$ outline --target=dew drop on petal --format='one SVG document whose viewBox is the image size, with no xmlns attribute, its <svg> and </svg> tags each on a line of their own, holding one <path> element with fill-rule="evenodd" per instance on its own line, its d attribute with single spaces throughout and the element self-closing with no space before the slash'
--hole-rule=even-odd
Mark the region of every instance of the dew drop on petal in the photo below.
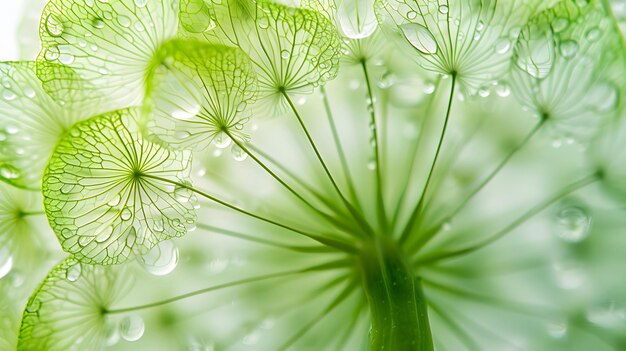
<svg viewBox="0 0 626 351">
<path fill-rule="evenodd" d="M 546 330 L 548 334 L 552 337 L 557 339 L 562 338 L 566 335 L 568 330 L 568 326 L 566 321 L 560 321 L 556 322 L 551 322 L 546 325 Z"/>
<path fill-rule="evenodd" d="M 498 96 L 503 97 L 507 97 L 511 94 L 511 90 L 508 84 L 504 82 L 500 82 L 495 88 L 495 91 Z"/>
<path fill-rule="evenodd" d="M 66 275 L 67 280 L 71 282 L 74 282 L 78 280 L 82 272 L 82 265 L 79 263 L 77 263 L 67 268 Z"/>
<path fill-rule="evenodd" d="M 128 207 L 124 207 L 120 213 L 120 218 L 125 221 L 127 221 L 131 219 L 132 217 L 132 212 Z"/>
<path fill-rule="evenodd" d="M 146 6 L 149 0 L 136 0 L 134 1 L 136 6 L 140 8 L 142 8 Z"/>
<path fill-rule="evenodd" d="M 166 275 L 172 272 L 176 268 L 179 257 L 179 250 L 171 240 L 161 242 L 150 250 L 150 251 L 141 257 L 140 261 L 145 270 L 151 274 L 158 276 Z"/>
<path fill-rule="evenodd" d="M 49 14 L 46 18 L 45 23 L 45 27 L 47 32 L 52 36 L 56 37 L 61 36 L 64 30 L 64 26 L 54 14 Z"/>
<path fill-rule="evenodd" d="M 117 321 L 113 320 L 109 320 L 106 322 L 104 336 L 106 345 L 110 347 L 116 345 L 119 341 L 121 337 L 120 338 L 120 333 Z"/>
<path fill-rule="evenodd" d="M 119 327 L 120 334 L 122 338 L 128 341 L 137 341 L 143 336 L 145 329 L 144 321 L 140 316 L 133 314 L 125 317 L 121 320 Z"/>
<path fill-rule="evenodd" d="M 119 24 L 123 27 L 128 28 L 131 26 L 131 21 L 129 17 L 123 15 L 119 15 L 117 19 Z"/>
<path fill-rule="evenodd" d="M 405 37 L 409 42 L 415 48 L 422 53 L 428 55 L 437 53 L 438 47 L 436 42 L 431 32 L 425 27 L 421 25 L 413 23 L 401 25 L 401 29 Z"/>
<path fill-rule="evenodd" d="M 440 5 L 439 8 L 439 12 L 443 14 L 447 14 L 449 11 L 449 9 L 447 5 Z"/>
<path fill-rule="evenodd" d="M 578 43 L 574 40 L 564 40 L 559 46 L 559 50 L 562 56 L 567 59 L 574 57 L 578 52 L 579 48 Z"/>
<path fill-rule="evenodd" d="M 16 94 L 13 92 L 9 90 L 5 90 L 2 95 L 3 99 L 7 101 L 11 101 L 15 99 L 16 98 Z"/>
<path fill-rule="evenodd" d="M 24 90 L 24 94 L 29 98 L 34 98 L 36 96 L 36 92 L 33 89 L 29 88 L 25 88 Z"/>
</svg>

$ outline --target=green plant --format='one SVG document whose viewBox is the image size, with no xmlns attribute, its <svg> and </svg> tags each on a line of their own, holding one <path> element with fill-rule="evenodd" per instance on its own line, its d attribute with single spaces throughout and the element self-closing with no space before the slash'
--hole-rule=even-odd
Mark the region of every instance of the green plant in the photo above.
<svg viewBox="0 0 626 351">
<path fill-rule="evenodd" d="M 164 349 L 429 350 L 620 350 L 626 342 L 625 284 L 614 281 L 625 241 L 616 233 L 623 221 L 623 143 L 624 39 L 620 30 L 620 4 L 606 1 L 470 0 L 441 1 L 303 0 L 297 2 L 258 0 L 49 0 L 40 17 L 41 52 L 34 61 L 0 63 L 0 230 L 0 289 L 8 327 L 0 347 L 27 350 Z"/>
</svg>

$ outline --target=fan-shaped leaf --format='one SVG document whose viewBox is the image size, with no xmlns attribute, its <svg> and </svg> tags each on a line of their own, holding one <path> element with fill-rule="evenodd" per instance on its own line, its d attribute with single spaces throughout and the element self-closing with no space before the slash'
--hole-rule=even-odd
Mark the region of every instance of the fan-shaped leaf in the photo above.
<svg viewBox="0 0 626 351">
<path fill-rule="evenodd" d="M 590 4 L 580 5 L 570 1 L 563 1 L 556 6 L 542 12 L 533 18 L 522 30 L 515 49 L 512 81 L 517 97 L 539 117 L 546 118 L 550 126 L 559 137 L 585 140 L 593 134 L 606 118 L 615 112 L 619 101 L 619 80 L 623 75 L 622 61 L 624 57 L 620 50 L 617 34 L 612 32 L 607 22 L 601 5 L 596 2 Z"/>
<path fill-rule="evenodd" d="M 52 100 L 44 91 L 39 80 L 35 74 L 35 68 L 34 63 L 21 62 L 17 63 L 0 63 L 0 179 L 20 188 L 39 189 L 43 170 L 51 152 L 64 130 L 81 118 L 82 111 L 64 108 Z"/>
<path fill-rule="evenodd" d="M 51 270 L 39 287 L 30 298 L 23 313 L 19 334 L 17 351 L 34 351 L 99 350 L 103 348 L 112 327 L 107 319 L 105 311 L 123 296 L 130 285 L 131 281 L 123 272 L 124 267 L 106 267 L 85 265 L 70 256 Z"/>
<path fill-rule="evenodd" d="M 131 118 L 135 113 L 129 110 L 122 110 L 110 114 L 98 116 L 74 126 L 59 143 L 51 158 L 43 179 L 44 204 L 50 223 L 65 251 L 72 253 L 81 261 L 102 264 L 114 264 L 122 262 L 132 255 L 143 254 L 160 241 L 185 234 L 196 218 L 190 192 L 185 189 L 176 189 L 172 182 L 186 182 L 190 169 L 191 156 L 189 151 L 179 152 L 172 151 L 142 139 L 139 133 L 133 130 Z"/>
<path fill-rule="evenodd" d="M 163 67 L 155 72 L 155 79 L 149 82 L 151 91 L 147 94 L 153 107 L 153 112 L 147 123 L 147 129 L 170 146 L 200 149 L 204 149 L 213 141 L 223 146 L 228 138 L 224 133 L 227 129 L 230 134 L 243 136 L 241 130 L 248 117 L 246 106 L 254 101 L 256 90 L 256 79 L 249 57 L 239 49 L 216 44 L 207 44 L 195 41 L 184 41 L 178 40 L 170 43 L 163 50 L 164 61 L 170 62 L 168 69 Z"/>
<path fill-rule="evenodd" d="M 178 27 L 178 0 L 148 1 L 118 0 L 99 1 L 89 0 L 52 0 L 47 4 L 42 15 L 40 31 L 42 47 L 39 57 L 38 73 L 48 91 L 58 100 L 77 103 L 83 102 L 87 105 L 99 104 L 104 108 L 97 112 L 101 113 L 138 104 L 142 97 L 144 79 L 149 72 L 154 53 L 160 44 L 175 35 Z"/>
</svg>

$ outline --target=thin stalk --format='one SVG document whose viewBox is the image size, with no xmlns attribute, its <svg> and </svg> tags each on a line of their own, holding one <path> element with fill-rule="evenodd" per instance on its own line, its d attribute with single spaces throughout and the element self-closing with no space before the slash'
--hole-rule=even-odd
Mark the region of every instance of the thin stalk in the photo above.
<svg viewBox="0 0 626 351">
<path fill-rule="evenodd" d="M 488 245 L 498 240 L 555 202 L 567 195 L 592 183 L 599 179 L 598 174 L 592 174 L 565 187 L 554 195 L 536 205 L 522 215 L 507 226 L 501 230 L 476 244 L 457 250 L 429 255 L 423 257 L 417 260 L 416 264 L 420 266 L 434 263 L 439 261 L 459 257 L 471 253 Z"/>
<path fill-rule="evenodd" d="M 151 178 L 157 180 L 187 189 L 208 199 L 235 211 L 256 219 L 282 228 L 309 238 L 327 246 L 333 247 L 339 250 L 346 252 L 354 253 L 355 249 L 351 244 L 328 238 L 322 237 L 316 234 L 306 232 L 285 224 L 273 220 L 250 212 L 217 198 L 191 186 L 190 185 L 174 181 L 164 178 L 147 174 L 144 174 L 143 177 Z"/>
<path fill-rule="evenodd" d="M 539 123 L 535 125 L 532 129 L 519 144 L 510 151 L 506 156 L 484 180 L 476 187 L 456 206 L 452 212 L 447 215 L 435 225 L 432 227 L 427 229 L 425 232 L 412 247 L 416 250 L 420 249 L 436 236 L 445 223 L 449 221 L 461 211 L 473 197 L 477 195 L 508 163 L 512 158 L 515 155 L 527 145 L 527 144 L 533 137 L 545 124 L 546 119 L 542 119 Z"/>
<path fill-rule="evenodd" d="M 414 142 L 409 149 L 411 153 L 408 159 L 410 164 L 409 165 L 405 180 L 401 183 L 404 185 L 402 189 L 406 189 L 410 186 L 412 172 L 415 166 L 417 152 L 419 148 L 419 144 L 421 139 L 420 137 L 416 137 Z M 395 227 L 399 216 L 402 209 L 402 205 L 405 199 L 408 192 L 406 191 L 402 191 L 398 200 L 396 204 L 393 217 L 391 221 L 391 227 Z M 435 99 L 431 97 L 425 110 L 425 115 L 429 115 L 432 110 L 433 103 Z M 425 118 L 423 118 L 421 129 L 422 131 L 425 124 Z M 436 86 L 439 86 L 439 78 L 436 83 Z"/>
<path fill-rule="evenodd" d="M 456 83 L 456 74 L 452 74 L 452 79 L 449 97 L 443 127 L 439 139 L 435 155 L 431 164 L 424 188 L 418 202 L 414 208 L 406 225 L 400 237 L 399 243 L 404 243 L 408 238 L 413 228 L 413 226 L 422 208 L 434 171 L 443 143 L 448 124 L 451 111 Z"/>
<path fill-rule="evenodd" d="M 369 100 L 367 106 L 370 116 L 370 120 L 369 122 L 372 135 L 372 147 L 375 160 L 376 184 L 376 191 L 377 213 L 382 234 L 387 232 L 387 219 L 383 195 L 382 164 L 380 154 L 380 146 L 378 134 L 378 125 L 374 102 L 374 98 L 369 75 L 367 68 L 366 61 L 362 59 L 361 64 L 366 82 L 368 97 Z"/>
<path fill-rule="evenodd" d="M 357 210 L 361 211 L 361 206 L 354 187 L 354 184 L 345 153 L 342 146 L 334 120 L 327 93 L 324 84 L 320 88 L 323 104 L 332 134 L 334 143 L 337 151 L 344 175 L 347 186 L 354 205 Z"/>
<path fill-rule="evenodd" d="M 248 148 L 267 161 L 273 165 L 278 169 L 284 173 L 294 181 L 309 192 L 320 201 L 330 208 L 334 207 L 330 200 L 317 191 L 309 184 L 304 182 L 301 177 L 298 176 L 288 169 L 275 159 L 271 156 L 260 149 L 251 144 L 248 147 Z"/>
<path fill-rule="evenodd" d="M 304 204 L 320 216 L 339 228 L 344 230 L 351 235 L 355 235 L 359 231 L 356 231 L 350 226 L 319 209 L 297 192 L 266 165 L 253 153 L 249 149 L 227 130 L 223 130 L 239 148 L 240 148 L 273 178 L 287 190 Z"/>
<path fill-rule="evenodd" d="M 284 243 L 256 237 L 252 235 L 221 228 L 198 222 L 197 227 L 215 233 L 256 243 L 301 253 L 336 253 L 336 251 L 326 246 L 299 246 L 284 244 Z"/>
<path fill-rule="evenodd" d="M 18 214 L 18 216 L 22 218 L 32 216 L 37 216 L 44 215 L 47 213 L 44 211 L 20 211 Z"/>
<path fill-rule="evenodd" d="M 350 202 L 346 198 L 338 186 L 311 136 L 297 109 L 288 95 L 284 90 L 281 92 L 285 98 L 298 121 L 305 135 L 317 158 L 324 170 L 333 187 L 348 210 L 365 232 L 367 234 L 371 236 L 373 232 L 369 225 L 362 217 Z"/>
<path fill-rule="evenodd" d="M 344 262 L 338 261 L 332 262 L 307 268 L 276 273 L 258 276 L 221 284 L 205 288 L 180 295 L 170 298 L 142 305 L 134 306 L 125 308 L 113 309 L 105 311 L 108 314 L 115 314 L 124 313 L 151 308 L 164 305 L 217 290 L 263 281 L 305 273 L 317 271 L 324 271 L 330 268 L 340 268 L 344 267 Z"/>
</svg>

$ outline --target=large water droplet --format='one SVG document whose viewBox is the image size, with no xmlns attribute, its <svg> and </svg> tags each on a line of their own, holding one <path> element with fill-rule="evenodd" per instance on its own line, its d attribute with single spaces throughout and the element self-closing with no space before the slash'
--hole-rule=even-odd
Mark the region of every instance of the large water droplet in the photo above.
<svg viewBox="0 0 626 351">
<path fill-rule="evenodd" d="M 134 1 L 136 6 L 140 8 L 142 8 L 146 6 L 149 0 L 136 0 Z"/>
<path fill-rule="evenodd" d="M 2 247 L 4 248 L 0 248 L 0 279 L 1 279 L 7 275 L 12 269 L 13 265 L 13 258 L 10 253 L 8 248 L 6 247 Z"/>
<path fill-rule="evenodd" d="M 556 281 L 559 287 L 563 289 L 571 290 L 576 289 L 584 285 L 587 279 L 587 276 L 585 271 L 581 265 L 575 262 L 566 262 L 562 263 L 558 263 L 553 265 L 553 271 L 555 275 Z"/>
<path fill-rule="evenodd" d="M 557 230 L 556 234 L 560 238 L 569 242 L 579 242 L 586 238 L 588 235 L 591 224 L 591 218 L 586 209 L 581 206 L 575 205 L 567 204 L 558 211 L 556 218 Z"/>
<path fill-rule="evenodd" d="M 494 48 L 495 48 L 496 53 L 500 54 L 504 54 L 508 52 L 510 50 L 511 46 L 511 41 L 507 38 L 500 38 L 496 43 Z"/>
<path fill-rule="evenodd" d="M 189 120 L 193 118 L 200 112 L 201 108 L 199 105 L 195 105 L 182 109 L 178 109 L 174 111 L 171 113 L 172 117 L 173 117 L 180 120 Z"/>
<path fill-rule="evenodd" d="M 574 40 L 564 40 L 559 46 L 560 52 L 563 57 L 567 59 L 574 57 L 578 52 L 579 48 L 578 43 Z"/>
<path fill-rule="evenodd" d="M 125 317 L 120 323 L 119 328 L 120 334 L 125 340 L 130 341 L 136 341 L 140 339 L 143 335 L 145 328 L 144 322 L 142 318 L 137 315 L 132 314 Z"/>
<path fill-rule="evenodd" d="M 362 39 L 371 36 L 377 28 L 378 24 L 373 8 L 373 1 L 362 0 L 360 1 L 342 1 L 337 10 L 337 17 L 341 31 L 345 37 L 353 39 Z"/>
<path fill-rule="evenodd" d="M 554 338 L 560 338 L 564 337 L 567 333 L 568 329 L 568 326 L 566 321 L 561 321 L 557 322 L 551 322 L 547 324 L 546 329 L 549 335 Z"/>
<path fill-rule="evenodd" d="M 128 28 L 131 26 L 131 21 L 129 17 L 123 15 L 119 15 L 117 19 L 119 24 L 123 27 Z"/>
<path fill-rule="evenodd" d="M 47 32 L 52 36 L 56 37 L 61 36 L 64 30 L 64 27 L 61 21 L 53 14 L 49 14 L 46 18 L 45 23 L 45 27 Z"/>
<path fill-rule="evenodd" d="M 68 281 L 74 282 L 78 280 L 82 272 L 82 265 L 79 263 L 77 263 L 72 266 L 68 267 L 66 271 L 66 277 Z"/>
<path fill-rule="evenodd" d="M 231 152 L 234 160 L 239 161 L 244 161 L 247 157 L 248 156 L 246 152 L 240 147 L 237 145 L 233 144 L 233 145 L 231 148 Z"/>
<path fill-rule="evenodd" d="M 421 25 L 413 23 L 405 24 L 400 27 L 405 37 L 411 44 L 414 47 L 419 51 L 424 54 L 436 54 L 438 47 L 436 42 L 431 32 L 425 27 Z"/>
<path fill-rule="evenodd" d="M 166 241 L 163 241 L 158 244 L 147 253 L 141 257 L 140 261 L 143 267 L 150 273 L 157 276 L 162 276 L 171 273 L 177 266 L 179 255 L 178 249 L 170 239 Z"/>
<path fill-rule="evenodd" d="M 609 83 L 602 82 L 597 84 L 596 84 L 590 89 L 588 91 L 586 96 L 589 101 L 591 105 L 590 107 L 598 112 L 603 113 L 611 112 L 617 107 L 619 98 L 618 89 L 614 85 Z"/>
<path fill-rule="evenodd" d="M 120 217 L 123 221 L 127 221 L 131 219 L 133 215 L 131 210 L 127 207 L 124 207 L 120 213 Z"/>
</svg>

